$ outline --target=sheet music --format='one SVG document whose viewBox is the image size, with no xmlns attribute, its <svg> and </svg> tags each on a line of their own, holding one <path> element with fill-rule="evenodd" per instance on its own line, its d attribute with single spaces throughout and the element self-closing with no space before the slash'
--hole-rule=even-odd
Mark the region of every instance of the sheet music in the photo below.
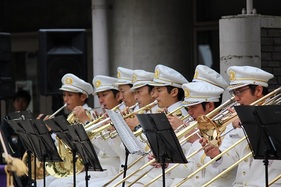
<svg viewBox="0 0 281 187">
<path fill-rule="evenodd" d="M 146 154 L 142 145 L 136 138 L 128 126 L 120 113 L 117 113 L 110 110 L 106 110 L 106 111 L 112 122 L 121 139 L 121 140 L 127 148 L 131 154 L 138 154 L 142 155 Z"/>
</svg>

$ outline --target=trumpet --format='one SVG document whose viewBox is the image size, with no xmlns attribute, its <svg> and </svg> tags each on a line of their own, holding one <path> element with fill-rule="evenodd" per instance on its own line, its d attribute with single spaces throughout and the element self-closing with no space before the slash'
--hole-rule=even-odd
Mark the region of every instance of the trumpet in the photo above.
<svg viewBox="0 0 281 187">
<path fill-rule="evenodd" d="M 91 122 L 84 126 L 86 132 L 90 132 L 95 129 L 99 127 L 106 122 L 110 120 L 110 118 L 108 117 L 104 119 L 103 120 L 104 116 L 103 114 L 102 116 L 101 116 L 95 120 L 91 121 Z M 120 107 L 124 104 L 122 101 L 121 103 L 117 105 L 113 108 L 110 110 L 115 111 L 121 110 L 120 109 Z M 109 126 L 108 127 L 109 129 Z"/>
<path fill-rule="evenodd" d="M 143 113 L 148 110 L 149 110 L 158 104 L 157 100 L 156 100 L 151 103 L 147 105 L 142 107 L 143 108 L 139 108 L 139 109 L 124 116 L 124 119 L 134 116 L 134 115 Z"/>
<path fill-rule="evenodd" d="M 94 137 L 96 135 L 107 129 L 113 125 L 110 123 L 107 124 L 100 127 L 101 125 L 110 120 L 109 116 L 108 118 L 105 119 L 90 127 L 85 129 L 88 134 L 91 138 L 90 139 Z M 139 109 L 128 114 L 123 117 L 124 119 L 129 118 L 137 114 L 142 113 L 145 111 L 150 109 L 156 105 L 157 105 L 157 101 L 155 99 L 155 101 Z M 117 133 L 118 132 L 114 131 L 107 135 L 108 136 L 101 134 L 101 137 L 106 140 L 106 139 L 111 138 L 112 138 L 116 137 Z"/>
</svg>

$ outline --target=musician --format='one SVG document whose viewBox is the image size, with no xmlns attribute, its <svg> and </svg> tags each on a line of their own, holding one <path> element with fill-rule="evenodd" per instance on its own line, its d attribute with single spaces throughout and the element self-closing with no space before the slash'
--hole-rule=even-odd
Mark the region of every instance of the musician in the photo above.
<svg viewBox="0 0 281 187">
<path fill-rule="evenodd" d="M 131 88 L 133 84 L 132 82 L 132 78 L 133 70 L 127 68 L 119 67 L 117 69 L 117 82 L 114 84 L 118 87 L 120 94 L 120 100 L 124 103 L 126 107 L 130 107 L 134 105 L 135 105 L 136 101 L 134 97 L 134 92 L 132 92 Z"/>
<path fill-rule="evenodd" d="M 153 82 L 154 73 L 145 71 L 146 70 L 134 70 L 134 71 L 132 75 L 132 79 L 133 85 L 131 89 L 134 93 L 134 97 L 136 101 L 138 104 L 139 108 L 146 106 L 151 103 L 155 100 L 152 96 L 153 94 L 153 88 L 155 87 L 148 85 Z M 134 118 L 129 118 L 125 119 L 126 122 L 130 128 L 134 131 L 141 127 L 140 126 L 139 122 L 136 117 L 132 117 Z M 156 104 L 154 107 L 146 111 L 141 111 L 144 113 L 153 113 L 157 111 L 158 107 Z"/>
<path fill-rule="evenodd" d="M 197 65 L 195 69 L 195 72 L 193 77 L 192 82 L 204 82 L 209 83 L 213 85 L 217 86 L 225 90 L 228 86 L 228 84 L 222 76 L 214 70 L 209 67 L 205 65 Z M 180 125 L 184 123 L 187 127 L 188 126 L 188 122 L 192 120 L 192 117 L 196 114 L 192 114 L 194 115 L 191 115 L 191 118 L 187 118 L 186 120 L 182 120 L 175 116 L 168 116 L 169 121 L 174 129 L 177 129 L 179 126 Z M 198 116 L 194 116 L 196 117 Z"/>
<path fill-rule="evenodd" d="M 268 81 L 274 76 L 267 72 L 255 67 L 247 66 L 230 66 L 227 71 L 230 81 L 229 91 L 235 98 L 238 103 L 242 105 L 249 105 L 253 102 L 265 96 L 268 92 Z M 241 186 L 265 186 L 265 175 L 264 166 L 261 160 L 254 160 L 252 155 L 244 160 L 238 165 L 236 177 L 235 181 L 232 185 L 236 187 Z M 233 149 L 232 149 L 222 156 L 212 164 L 212 172 L 219 174 L 223 170 L 231 166 L 247 154 L 251 152 L 247 141 L 245 140 L 240 144 L 239 144 Z M 233 128 L 236 128 L 232 132 L 228 133 L 222 142 L 222 144 L 219 148 L 210 144 L 209 145 L 205 139 L 200 140 L 201 144 L 204 148 L 206 155 L 213 158 L 226 149 L 242 138 L 244 135 L 243 131 L 240 127 L 241 124 L 239 120 L 238 120 L 229 125 Z M 269 162 L 268 172 L 269 174 L 269 181 L 271 181 L 277 176 L 281 173 L 281 165 L 280 161 L 275 160 Z M 281 181 L 279 180 L 270 186 L 281 186 Z"/>
<path fill-rule="evenodd" d="M 119 146 L 121 142 L 119 137 L 112 139 L 104 140 L 101 138 L 96 138 L 92 140 L 93 145 L 98 148 L 97 152 L 102 168 L 106 170 L 102 172 L 98 171 L 89 171 L 90 179 L 88 182 L 91 183 L 99 181 L 105 178 L 109 178 L 112 176 L 116 175 L 120 168 L 120 160 L 119 156 L 121 149 Z M 96 75 L 93 80 L 93 83 L 95 90 L 94 94 L 98 97 L 100 105 L 105 109 L 112 109 L 121 103 L 118 87 L 115 85 L 118 79 L 113 77 L 101 75 Z M 77 175 L 77 186 L 85 186 L 85 173 L 83 172 Z M 57 183 L 52 186 L 60 185 Z"/>
<path fill-rule="evenodd" d="M 154 83 L 152 83 L 148 85 L 155 86 L 155 91 L 154 95 L 158 103 L 158 107 L 161 108 L 165 109 L 167 113 L 168 113 L 178 108 L 182 105 L 182 103 L 184 96 L 184 92 L 182 88 L 182 84 L 189 82 L 177 71 L 169 67 L 160 64 L 155 67 L 153 82 Z M 141 186 L 146 183 L 150 181 L 153 178 L 158 175 L 162 172 L 160 168 L 155 168 L 148 173 L 146 177 L 141 178 L 138 182 L 133 185 L 136 186 Z M 184 116 L 187 115 L 187 111 L 183 108 L 182 108 L 178 111 L 180 111 L 180 115 Z M 169 185 L 172 181 L 172 179 L 166 178 L 166 183 Z M 155 185 L 161 185 L 159 183 Z M 158 182 L 162 183 L 161 181 Z M 188 146 L 185 147 L 188 148 Z"/>
<path fill-rule="evenodd" d="M 202 81 L 198 81 L 185 84 L 182 86 L 185 92 L 185 101 L 188 108 L 188 113 L 196 120 L 199 116 L 208 114 L 221 104 L 221 96 L 224 91 L 224 89 L 209 83 Z M 174 186 L 184 178 L 195 171 L 210 160 L 206 155 L 205 155 L 203 149 L 196 154 L 188 159 L 188 164 L 182 164 L 170 172 L 170 177 L 175 179 L 171 186 Z M 216 176 L 209 171 L 204 169 L 193 177 L 183 184 L 183 186 L 195 186 L 193 187 L 201 186 L 209 180 Z M 192 143 L 191 148 L 186 152 L 186 156 L 190 155 L 201 148 L 201 144 L 199 143 L 199 139 L 201 136 L 199 132 L 194 135 L 190 137 L 188 141 Z M 214 186 L 229 186 L 233 182 L 235 174 L 229 174 L 217 182 Z"/>
<path fill-rule="evenodd" d="M 68 112 L 73 112 L 76 118 L 82 123 L 86 123 L 86 121 L 91 121 L 90 116 L 86 114 L 86 110 L 87 111 L 91 112 L 92 110 L 93 109 L 88 106 L 87 101 L 88 97 L 93 93 L 93 88 L 91 84 L 87 82 L 86 82 L 75 75 L 71 73 L 67 73 L 61 78 L 62 85 L 60 89 L 63 93 L 63 100 L 66 105 L 66 109 L 70 111 Z M 59 180 L 53 176 L 50 175 L 46 177 L 46 183 L 47 185 L 51 185 L 50 183 L 53 181 Z M 43 186 L 43 180 L 37 180 L 37 186 Z M 40 117 L 42 114 L 38 116 Z M 63 177 L 62 180 L 64 179 Z"/>
</svg>

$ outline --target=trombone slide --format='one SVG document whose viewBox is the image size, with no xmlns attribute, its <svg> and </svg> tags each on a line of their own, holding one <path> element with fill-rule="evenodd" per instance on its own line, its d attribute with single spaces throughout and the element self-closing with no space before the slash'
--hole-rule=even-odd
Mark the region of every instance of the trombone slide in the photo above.
<svg viewBox="0 0 281 187">
<path fill-rule="evenodd" d="M 221 176 L 225 174 L 231 170 L 235 167 L 240 163 L 252 155 L 252 152 L 251 152 L 247 154 L 239 160 L 229 167 L 222 172 L 220 174 L 213 178 L 202 186 L 203 187 L 207 187 L 209 185 Z"/>
<path fill-rule="evenodd" d="M 239 140 L 231 146 L 229 147 L 218 155 L 208 162 L 195 171 L 189 175 L 176 185 L 176 187 L 178 187 L 184 183 L 196 174 L 201 171 L 206 167 L 213 163 L 214 161 L 218 159 L 223 155 L 227 153 L 228 151 L 236 146 L 246 139 L 246 136 L 245 136 Z"/>
</svg>

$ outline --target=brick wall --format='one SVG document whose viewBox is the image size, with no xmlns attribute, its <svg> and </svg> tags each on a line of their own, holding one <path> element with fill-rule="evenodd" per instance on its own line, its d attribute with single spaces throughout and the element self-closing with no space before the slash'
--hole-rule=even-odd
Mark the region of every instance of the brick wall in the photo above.
<svg viewBox="0 0 281 187">
<path fill-rule="evenodd" d="M 262 69 L 271 73 L 274 74 L 274 78 L 270 80 L 269 85 L 269 89 L 271 90 L 281 86 L 281 29 L 279 28 L 261 28 L 261 63 Z"/>
</svg>

